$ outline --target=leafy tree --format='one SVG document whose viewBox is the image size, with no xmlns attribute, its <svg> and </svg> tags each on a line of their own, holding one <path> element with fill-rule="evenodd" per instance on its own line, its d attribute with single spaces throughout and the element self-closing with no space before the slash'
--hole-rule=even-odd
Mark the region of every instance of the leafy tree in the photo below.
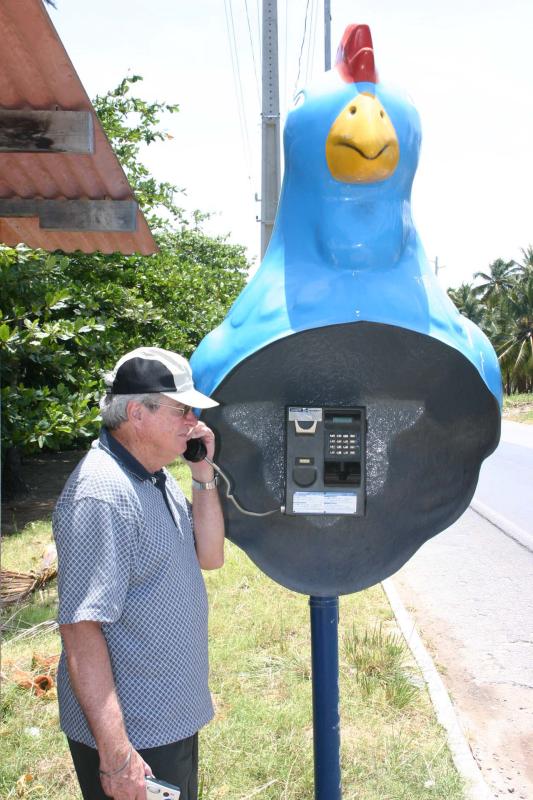
<svg viewBox="0 0 533 800">
<path fill-rule="evenodd" d="M 477 325 L 482 325 L 484 314 L 484 309 L 478 298 L 477 293 L 473 285 L 469 283 L 463 283 L 456 289 L 448 289 L 448 294 L 460 312 Z"/>
<path fill-rule="evenodd" d="M 509 395 L 513 388 L 517 391 L 531 391 L 533 385 L 533 270 L 521 280 L 517 280 L 501 303 L 499 328 L 496 338 L 496 348 L 505 376 L 506 390 Z"/>
<path fill-rule="evenodd" d="M 506 261 L 498 259 L 489 266 L 489 273 L 481 272 L 476 272 L 473 278 L 480 278 L 485 282 L 476 287 L 476 292 L 482 299 L 486 303 L 497 302 L 500 297 L 513 286 L 514 280 L 518 267 L 514 261 Z"/>
<path fill-rule="evenodd" d="M 523 259 L 522 263 L 518 265 L 518 269 L 520 274 L 527 273 L 533 271 L 533 246 L 529 246 L 521 250 Z"/>
<path fill-rule="evenodd" d="M 123 79 L 116 88 L 101 96 L 97 95 L 93 102 L 94 108 L 133 189 L 137 200 L 153 233 L 167 230 L 170 223 L 185 223 L 186 219 L 182 208 L 176 205 L 174 201 L 175 195 L 184 191 L 167 182 L 160 182 L 155 179 L 140 159 L 140 151 L 142 146 L 165 140 L 169 137 L 164 131 L 157 128 L 162 113 L 178 113 L 179 105 L 160 102 L 149 103 L 130 94 L 132 86 L 142 80 L 142 76 L 132 75 Z M 162 216 L 162 209 L 167 213 Z"/>
<path fill-rule="evenodd" d="M 456 289 L 449 289 L 448 294 L 461 312 L 481 327 L 491 340 L 499 357 L 506 393 L 533 391 L 533 249 L 531 245 L 522 250 L 523 261 L 519 263 L 498 259 L 489 266 L 488 272 L 476 272 L 475 277 L 483 280 L 480 285 L 463 284 Z"/>
<path fill-rule="evenodd" d="M 170 184 L 156 181 L 140 161 L 140 147 L 166 137 L 157 127 L 162 111 L 177 112 L 177 106 L 146 102 L 129 95 L 132 85 L 141 78 L 134 76 L 123 80 L 116 89 L 95 100 L 95 107 L 137 194 L 138 202 L 157 232 L 160 251 L 152 256 L 93 253 L 53 254 L 20 246 L 15 248 L 0 247 L 0 279 L 2 290 L 0 329 L 0 347 L 2 362 L 2 445 L 4 489 L 12 492 L 23 488 L 20 472 L 20 455 L 40 448 L 61 449 L 82 445 L 96 434 L 99 424 L 97 400 L 102 390 L 100 375 L 115 363 L 119 355 L 142 344 L 162 346 L 189 356 L 203 336 L 221 321 L 228 308 L 245 283 L 248 267 L 243 248 L 205 235 L 198 227 L 203 215 L 193 213 L 192 224 L 173 200 L 179 190 Z"/>
</svg>

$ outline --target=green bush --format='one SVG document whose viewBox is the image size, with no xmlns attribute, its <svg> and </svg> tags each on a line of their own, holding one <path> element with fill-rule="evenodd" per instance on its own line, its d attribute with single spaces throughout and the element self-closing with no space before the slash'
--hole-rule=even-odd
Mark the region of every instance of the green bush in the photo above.
<svg viewBox="0 0 533 800">
<path fill-rule="evenodd" d="M 173 201 L 176 187 L 155 180 L 139 160 L 139 146 L 166 138 L 157 128 L 160 111 L 176 112 L 177 107 L 161 103 L 149 103 L 129 95 L 131 85 L 141 79 L 133 75 L 103 97 L 96 97 L 95 107 L 126 172 L 140 205 L 156 232 L 160 251 L 152 256 L 92 253 L 50 253 L 21 246 L 16 248 L 0 247 L 0 282 L 1 288 L 0 333 L 2 423 L 2 461 L 18 463 L 9 457 L 14 451 L 28 453 L 40 448 L 63 449 L 82 445 L 95 435 L 99 424 L 97 400 L 103 389 L 101 377 L 122 354 L 140 345 L 158 346 L 190 355 L 203 336 L 221 321 L 245 282 L 249 266 L 243 248 L 208 236 L 196 227 L 202 215 L 196 211 L 191 224 Z"/>
</svg>

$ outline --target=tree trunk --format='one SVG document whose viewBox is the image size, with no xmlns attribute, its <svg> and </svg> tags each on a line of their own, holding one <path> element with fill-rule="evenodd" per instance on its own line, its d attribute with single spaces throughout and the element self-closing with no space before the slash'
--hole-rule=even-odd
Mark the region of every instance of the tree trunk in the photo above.
<svg viewBox="0 0 533 800">
<path fill-rule="evenodd" d="M 22 448 L 15 446 L 13 447 L 8 447 L 5 453 L 2 474 L 2 495 L 4 500 L 11 500 L 17 497 L 23 496 L 29 493 L 29 487 L 23 477 L 23 465 Z"/>
</svg>

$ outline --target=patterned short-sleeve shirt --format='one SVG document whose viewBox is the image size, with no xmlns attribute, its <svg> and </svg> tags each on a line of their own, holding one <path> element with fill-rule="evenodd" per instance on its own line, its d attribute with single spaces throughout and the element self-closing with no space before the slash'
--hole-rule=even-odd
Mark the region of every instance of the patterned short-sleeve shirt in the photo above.
<svg viewBox="0 0 533 800">
<path fill-rule="evenodd" d="M 212 718 L 213 710 L 208 685 L 207 612 L 206 590 L 196 554 L 190 506 L 176 482 L 166 470 L 151 475 L 104 429 L 99 439 L 68 480 L 54 511 L 53 526 L 58 552 L 59 625 L 91 620 L 100 622 L 108 646 L 115 683 L 130 741 L 136 749 L 163 745 L 189 737 Z M 71 739 L 95 747 L 95 741 L 70 684 L 64 651 L 58 669 L 58 692 L 61 728 Z"/>
</svg>

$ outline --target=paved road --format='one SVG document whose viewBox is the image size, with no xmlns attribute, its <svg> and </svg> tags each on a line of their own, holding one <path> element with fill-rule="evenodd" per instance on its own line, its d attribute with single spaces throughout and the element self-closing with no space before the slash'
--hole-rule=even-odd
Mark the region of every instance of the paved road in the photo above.
<svg viewBox="0 0 533 800">
<path fill-rule="evenodd" d="M 533 553 L 469 508 L 458 522 L 426 544 L 394 577 L 394 583 L 405 605 L 410 611 L 443 676 L 474 754 L 495 797 L 533 798 Z M 533 466 L 533 428 L 505 423 L 503 444 L 492 458 L 498 475 L 503 463 L 512 455 L 507 475 L 492 484 L 491 467 L 484 474 L 479 495 L 498 512 L 512 516 L 514 523 L 523 527 L 524 483 Z M 518 487 L 519 499 L 506 504 L 504 485 Z M 531 498 L 533 481 L 531 476 L 527 493 Z"/>
<path fill-rule="evenodd" d="M 527 533 L 533 546 L 533 425 L 529 425 L 503 421 L 502 426 L 502 436 L 498 448 L 482 465 L 479 482 L 474 501 L 478 500 Z"/>
</svg>

